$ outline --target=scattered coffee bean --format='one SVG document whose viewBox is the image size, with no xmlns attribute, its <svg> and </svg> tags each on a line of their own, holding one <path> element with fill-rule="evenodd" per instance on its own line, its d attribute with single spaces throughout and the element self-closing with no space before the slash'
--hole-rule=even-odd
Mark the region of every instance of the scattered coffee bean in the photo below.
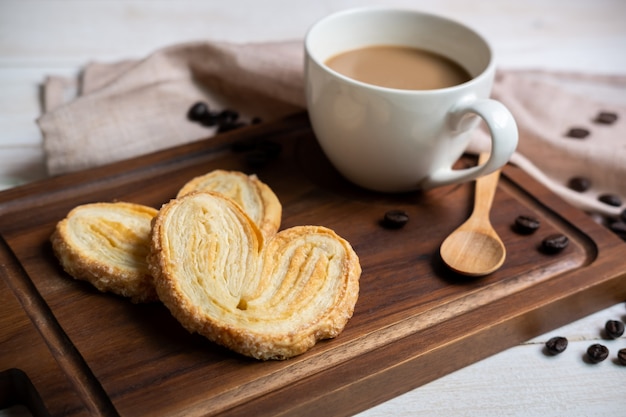
<svg viewBox="0 0 626 417">
<path fill-rule="evenodd" d="M 622 205 L 622 201 L 620 197 L 614 194 L 603 194 L 598 197 L 598 200 L 608 205 L 618 207 Z"/>
<path fill-rule="evenodd" d="M 569 244 L 569 240 L 566 235 L 561 234 L 557 233 L 548 236 L 542 240 L 541 245 L 541 250 L 546 253 L 550 254 L 554 254 L 560 252 L 566 248 Z"/>
<path fill-rule="evenodd" d="M 220 111 L 211 111 L 206 103 L 202 102 L 195 102 L 188 111 L 187 116 L 189 120 L 197 122 L 206 127 L 218 127 L 217 132 L 222 133 L 243 127 L 247 124 L 239 120 L 239 113 L 230 109 L 224 109 Z M 260 119 L 255 118 L 251 120 L 251 124 L 255 124 L 260 123 Z"/>
<path fill-rule="evenodd" d="M 605 327 L 606 334 L 609 338 L 614 339 L 621 337 L 624 333 L 624 323 L 620 321 L 616 320 L 610 320 L 606 322 Z"/>
<path fill-rule="evenodd" d="M 552 355 L 556 355 L 562 353 L 567 348 L 568 344 L 568 340 L 564 337 L 557 336 L 550 339 L 546 342 L 545 346 L 548 353 Z"/>
<path fill-rule="evenodd" d="M 620 349 L 617 354 L 617 358 L 620 364 L 626 366 L 626 348 L 622 348 L 624 349 Z"/>
<path fill-rule="evenodd" d="M 190 120 L 199 122 L 209 114 L 209 108 L 207 104 L 203 102 L 197 102 L 192 105 L 187 114 L 188 119 Z"/>
<path fill-rule="evenodd" d="M 233 110 L 227 109 L 223 110 L 217 114 L 218 119 L 222 122 L 234 122 L 238 120 L 239 118 L 239 113 Z"/>
<path fill-rule="evenodd" d="M 245 123 L 239 121 L 239 113 L 233 110 L 225 109 L 214 115 L 216 119 L 218 126 L 218 133 L 227 132 L 245 126 Z"/>
<path fill-rule="evenodd" d="M 607 228 L 616 235 L 623 240 L 626 241 L 626 209 L 622 210 L 617 219 L 609 216 L 605 216 L 599 213 L 589 213 L 590 217 L 597 223 Z"/>
<path fill-rule="evenodd" d="M 382 222 L 383 227 L 390 229 L 398 229 L 403 227 L 408 222 L 409 218 L 408 214 L 401 210 L 390 210 L 385 213 Z"/>
<path fill-rule="evenodd" d="M 594 120 L 596 123 L 605 124 L 612 124 L 617 121 L 618 117 L 616 113 L 613 112 L 609 112 L 603 111 L 599 113 L 598 114 Z"/>
<path fill-rule="evenodd" d="M 540 223 L 539 219 L 529 215 L 519 215 L 515 220 L 514 225 L 514 229 L 517 233 L 526 235 L 534 233 L 540 227 Z"/>
<path fill-rule="evenodd" d="M 588 130 L 584 128 L 571 128 L 566 134 L 565 136 L 572 138 L 581 139 L 585 138 L 590 134 L 589 130 Z"/>
<path fill-rule="evenodd" d="M 611 222 L 608 226 L 609 230 L 610 230 L 618 236 L 624 240 L 626 240 L 626 222 L 625 222 L 621 220 Z"/>
<path fill-rule="evenodd" d="M 569 188 L 579 192 L 583 192 L 588 190 L 591 186 L 591 182 L 589 178 L 583 177 L 574 177 L 569 180 L 568 185 Z"/>
<path fill-rule="evenodd" d="M 587 356 L 590 362 L 595 364 L 603 361 L 607 358 L 609 354 L 609 350 L 606 346 L 599 344 L 592 344 L 587 350 Z"/>
<path fill-rule="evenodd" d="M 217 114 L 217 113 L 212 112 L 208 112 L 204 117 L 199 120 L 200 124 L 206 127 L 213 127 L 219 124 L 219 120 Z"/>
</svg>

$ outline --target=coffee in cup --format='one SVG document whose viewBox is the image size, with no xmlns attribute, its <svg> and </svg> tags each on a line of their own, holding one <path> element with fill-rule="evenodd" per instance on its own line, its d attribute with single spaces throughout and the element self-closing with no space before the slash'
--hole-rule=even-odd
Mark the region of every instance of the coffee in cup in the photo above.
<svg viewBox="0 0 626 417">
<path fill-rule="evenodd" d="M 329 58 L 325 63 L 329 68 L 352 79 L 366 83 L 389 88 L 413 90 L 430 90 L 450 87 L 467 82 L 473 77 L 460 65 L 444 56 L 425 50 L 406 46 L 388 45 L 375 45 L 348 51 L 340 53 Z"/>
<path fill-rule="evenodd" d="M 320 20 L 307 33 L 305 40 L 305 80 L 308 111 L 313 131 L 324 153 L 341 174 L 357 185 L 376 191 L 401 192 L 428 188 L 472 180 L 502 167 L 509 159 L 517 147 L 518 133 L 514 119 L 505 106 L 489 97 L 495 73 L 495 65 L 491 48 L 482 36 L 464 25 L 445 18 L 417 11 L 380 8 L 363 8 L 342 11 Z M 482 118 L 491 134 L 491 154 L 487 162 L 479 166 L 457 170 L 452 167 L 468 146 L 471 132 L 478 124 Z"/>
</svg>

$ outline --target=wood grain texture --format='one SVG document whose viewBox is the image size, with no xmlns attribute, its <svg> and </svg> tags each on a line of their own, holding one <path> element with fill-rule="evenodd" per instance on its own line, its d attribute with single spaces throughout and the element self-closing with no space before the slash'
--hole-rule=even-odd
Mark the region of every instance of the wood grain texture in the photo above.
<svg viewBox="0 0 626 417">
<path fill-rule="evenodd" d="M 351 1 L 298 2 L 237 0 L 226 2 L 115 0 L 85 4 L 71 0 L 2 0 L 0 6 L 0 92 L 0 188 L 4 189 L 46 177 L 41 135 L 34 121 L 40 115 L 39 86 L 47 75 L 73 76 L 90 60 L 108 61 L 142 57 L 158 48 L 188 40 L 211 39 L 240 42 L 293 39 L 299 38 L 313 21 L 330 12 L 353 5 Z M 570 416 L 621 415 L 626 404 L 620 390 L 624 369 L 609 360 L 595 367 L 582 361 L 587 346 L 592 343 L 606 343 L 612 353 L 625 346 L 623 338 L 608 342 L 601 337 L 601 329 L 607 319 L 619 318 L 626 321 L 626 304 L 621 300 L 611 307 L 543 334 L 484 360 L 452 373 L 359 414 L 363 417 L 402 416 L 480 416 L 484 417 L 566 415 Z M 626 27 L 623 23 L 626 3 L 621 0 L 531 0 L 527 1 L 449 0 L 365 0 L 358 4 L 381 4 L 415 8 L 452 17 L 478 28 L 492 43 L 500 68 L 546 69 L 622 75 L 626 70 L 626 54 L 622 53 L 626 38 Z M 564 355 L 555 358 L 542 355 L 542 344 L 553 335 L 566 335 L 571 342 Z M 623 93 L 604 91 L 597 100 L 624 103 Z M 18 411 L 0 409 L 0 416 L 24 416 Z M 28 352 L 29 343 L 21 347 L 16 338 L 15 351 Z M 586 88 L 581 94 L 595 96 L 596 88 Z M 48 385 L 54 379 L 50 377 L 38 385 Z"/>
<path fill-rule="evenodd" d="M 0 376 L 0 407 L 4 408 L 13 405 L 25 405 L 34 415 L 43 416 L 47 413 L 72 416 L 103 415 L 98 412 L 98 405 L 90 397 L 89 387 L 98 382 L 84 373 L 85 368 L 75 350 L 54 319 L 52 314 L 26 275 L 22 266 L 14 256 L 4 239 L 0 239 L 0 273 L 3 278 L 0 282 L 1 311 L 0 320 L 0 333 L 2 337 L 2 354 L 0 360 L 0 368 L 3 372 Z M 45 387 L 44 399 L 40 396 L 37 387 Z M 103 394 L 102 400 L 108 403 L 108 398 Z M 87 381 L 87 385 L 83 385 L 82 381 Z"/>
<path fill-rule="evenodd" d="M 31 311 L 23 301 L 21 306 L 35 316 L 49 308 L 52 322 L 71 344 L 55 349 L 44 332 L 43 339 L 51 346 L 49 353 L 69 379 L 83 377 L 82 392 L 70 383 L 69 389 L 82 399 L 82 407 L 109 411 L 107 399 L 118 414 L 126 416 L 161 415 L 288 415 L 353 414 L 557 327 L 626 299 L 626 278 L 621 265 L 624 243 L 510 165 L 504 169 L 493 205 L 492 222 L 510 254 L 500 271 L 475 281 L 451 273 L 437 256 L 440 242 L 470 214 L 473 196 L 472 183 L 401 195 L 376 194 L 356 188 L 343 180 L 322 156 L 304 114 L 275 123 L 242 129 L 208 140 L 73 175 L 61 176 L 0 193 L 0 233 L 15 256 L 17 262 L 9 265 L 4 281 L 26 281 L 16 269 L 23 268 L 45 305 Z M 252 172 L 243 153 L 232 152 L 229 145 L 240 140 L 272 140 L 284 147 L 279 157 L 254 172 L 275 191 L 283 205 L 283 228 L 307 223 L 329 227 L 351 242 L 362 263 L 361 294 L 353 317 L 339 338 L 321 343 L 306 354 L 284 362 L 256 362 L 218 347 L 199 336 L 186 333 L 161 304 L 136 305 L 66 277 L 52 254 L 48 239 L 56 223 L 75 205 L 88 202 L 122 200 L 158 207 L 172 197 L 187 180 L 216 168 Z M 542 236 L 559 231 L 571 239 L 568 249 L 556 256 L 544 255 L 536 249 Z M 541 231 L 531 237 L 516 235 L 510 225 L 520 212 L 533 213 L 542 219 Z M 393 208 L 405 209 L 412 220 L 401 230 L 386 230 L 378 224 L 386 210 Z M 44 384 L 33 383 L 47 405 L 62 401 L 63 395 Z M 2 344 L 0 368 L 21 366 L 19 355 Z M 62 365 L 65 348 L 77 352 L 77 360 Z M 30 379 L 38 382 L 40 368 L 28 362 Z M 58 410 L 53 415 L 72 415 Z M 476 163 L 470 157 L 462 163 Z"/>
</svg>

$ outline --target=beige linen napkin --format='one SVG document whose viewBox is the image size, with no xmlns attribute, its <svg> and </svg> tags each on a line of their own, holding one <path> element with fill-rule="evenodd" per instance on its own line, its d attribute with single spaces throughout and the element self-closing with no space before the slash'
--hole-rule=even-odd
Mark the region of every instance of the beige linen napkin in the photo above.
<svg viewBox="0 0 626 417">
<path fill-rule="evenodd" d="M 230 108 L 238 110 L 244 120 L 256 117 L 268 121 L 305 109 L 303 78 L 303 45 L 301 41 L 262 44 L 238 44 L 199 42 L 171 46 L 157 51 L 143 59 L 111 63 L 92 63 L 86 66 L 81 77 L 75 80 L 49 76 L 44 86 L 44 114 L 37 120 L 43 133 L 48 169 L 51 175 L 78 170 L 140 155 L 207 137 L 216 131 L 187 121 L 186 112 L 195 101 L 203 100 L 216 109 Z M 520 132 L 520 144 L 512 161 L 568 201 L 582 209 L 616 217 L 625 207 L 614 207 L 598 201 L 600 195 L 610 193 L 626 200 L 626 75 L 617 77 L 528 71 L 499 71 L 492 94 L 510 109 L 517 121 Z M 591 180 L 591 190 L 576 193 L 566 186 L 570 178 L 583 175 Z M 486 134 L 479 130 L 474 136 L 470 150 L 479 151 L 488 145 Z M 594 122 L 600 111 L 614 112 L 619 117 L 612 125 Z M 569 138 L 566 134 L 573 127 L 588 129 L 589 135 L 582 139 Z"/>
<path fill-rule="evenodd" d="M 495 82 L 492 96 L 506 105 L 515 117 L 520 134 L 520 141 L 516 152 L 510 160 L 567 201 L 584 210 L 616 218 L 624 209 L 626 201 L 626 119 L 626 75 L 616 76 L 538 71 L 500 71 Z M 478 151 L 487 148 L 489 140 L 484 131 L 480 130 L 474 135 L 470 150 Z M 584 177 L 590 180 L 591 188 L 584 192 L 575 191 L 568 187 L 569 180 L 576 177 Z M 608 194 L 618 196 L 622 203 L 618 208 L 599 201 L 599 197 Z M 617 114 L 617 120 L 609 124 L 598 122 L 598 116 L 601 112 Z M 586 130 L 590 133 L 584 138 L 571 138 L 567 133 L 573 128 Z"/>
<path fill-rule="evenodd" d="M 216 131 L 188 121 L 185 114 L 194 102 L 203 100 L 216 109 L 230 108 L 239 111 L 243 118 L 258 117 L 264 120 L 271 120 L 303 109 L 302 54 L 299 44 L 290 42 L 259 45 L 239 45 L 219 43 L 198 42 L 174 46 L 159 50 L 144 59 L 107 64 L 94 62 L 86 66 L 81 76 L 75 80 L 53 77 L 47 78 L 43 90 L 44 114 L 37 120 L 43 134 L 47 168 L 50 175 L 74 171 L 144 154 L 211 136 Z"/>
</svg>

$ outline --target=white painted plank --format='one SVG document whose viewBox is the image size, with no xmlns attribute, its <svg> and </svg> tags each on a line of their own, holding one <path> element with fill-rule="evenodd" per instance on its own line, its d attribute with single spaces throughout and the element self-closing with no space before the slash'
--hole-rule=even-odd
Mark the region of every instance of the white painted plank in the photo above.
<svg viewBox="0 0 626 417">
<path fill-rule="evenodd" d="M 24 184 L 41 179 L 46 178 L 47 174 L 44 162 L 44 155 L 41 146 L 4 147 L 0 148 L 0 165 L 2 172 L 0 176 L 0 190 L 9 188 Z"/>
</svg>

